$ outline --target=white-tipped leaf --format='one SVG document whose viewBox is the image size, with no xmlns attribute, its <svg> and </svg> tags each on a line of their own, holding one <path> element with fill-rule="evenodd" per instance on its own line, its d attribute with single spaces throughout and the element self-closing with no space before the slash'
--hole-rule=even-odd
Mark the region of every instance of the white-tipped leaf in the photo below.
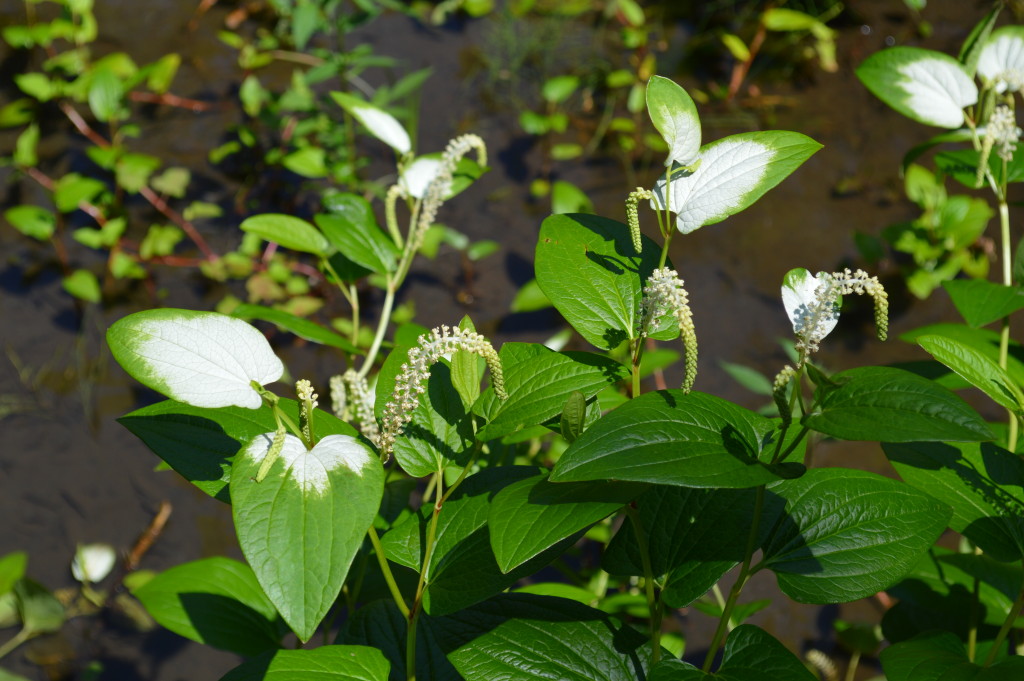
<svg viewBox="0 0 1024 681">
<path fill-rule="evenodd" d="M 1006 26 L 992 32 L 980 54 L 977 69 L 978 75 L 987 82 L 993 84 L 997 92 L 1018 91 L 1024 83 L 1024 26 Z"/>
<path fill-rule="evenodd" d="M 419 157 L 406 167 L 400 178 L 400 183 L 407 193 L 414 198 L 423 199 L 431 181 L 436 177 L 441 166 L 440 155 Z"/>
<path fill-rule="evenodd" d="M 363 100 L 348 94 L 333 91 L 331 95 L 336 102 L 363 125 L 375 137 L 387 144 L 398 152 L 403 154 L 411 151 L 411 143 L 409 135 L 402 125 L 388 112 Z"/>
<path fill-rule="evenodd" d="M 663 175 L 656 184 L 651 204 L 653 209 L 661 209 L 668 200 L 668 206 L 677 216 L 677 227 L 683 234 L 691 232 L 704 225 L 716 223 L 746 208 L 779 183 L 822 146 L 818 143 L 799 133 L 784 131 L 764 131 L 730 136 L 704 146 L 698 154 L 699 165 L 691 172 L 675 167 L 671 170 L 670 197 L 665 196 L 667 180 Z"/>
<path fill-rule="evenodd" d="M 262 399 L 251 384 L 252 380 L 262 385 L 278 380 L 283 374 L 284 367 L 261 332 L 242 320 L 216 313 L 167 308 L 134 313 L 116 322 L 107 330 L 107 341 L 116 360 L 136 380 L 170 398 L 196 407 L 213 408 L 233 406 L 255 409 L 261 407 Z"/>
<path fill-rule="evenodd" d="M 701 142 L 701 127 L 696 107 L 692 99 L 681 86 L 666 78 L 654 75 L 648 83 L 646 91 L 646 100 L 649 115 L 655 127 L 669 147 L 669 155 L 665 165 L 670 167 L 673 163 L 688 167 L 697 160 Z"/>
<path fill-rule="evenodd" d="M 301 641 L 308 641 L 337 599 L 349 569 L 380 506 L 384 483 L 384 470 L 376 453 L 357 439 L 347 435 L 327 435 L 308 452 L 301 440 L 290 434 L 285 436 L 283 447 L 260 482 L 255 482 L 276 434 L 268 433 L 256 437 L 233 459 L 230 486 L 233 516 L 240 546 L 264 592 Z"/>
<path fill-rule="evenodd" d="M 959 62 L 954 58 L 939 52 L 913 47 L 893 47 L 874 54 L 861 64 L 856 73 L 865 86 L 884 102 L 905 116 L 926 124 L 951 129 L 960 128 L 964 122 L 963 108 L 977 103 L 978 93 L 976 85 Z"/>
<path fill-rule="evenodd" d="M 817 328 L 814 330 L 807 328 L 811 310 L 817 305 L 815 293 L 822 281 L 803 268 L 791 269 L 785 276 L 781 289 L 782 301 L 797 337 L 812 338 L 817 342 L 827 336 L 837 325 L 839 317 L 839 305 L 833 305 L 827 316 L 818 320 Z"/>
</svg>

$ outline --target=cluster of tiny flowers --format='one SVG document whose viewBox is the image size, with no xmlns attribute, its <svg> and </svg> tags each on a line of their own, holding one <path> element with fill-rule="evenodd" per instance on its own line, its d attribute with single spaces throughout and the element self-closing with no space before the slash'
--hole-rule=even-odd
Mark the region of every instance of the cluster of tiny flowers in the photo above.
<svg viewBox="0 0 1024 681">
<path fill-rule="evenodd" d="M 639 225 L 638 204 L 639 200 L 651 200 L 654 196 L 652 192 L 641 187 L 639 187 L 629 194 L 626 202 L 627 224 L 629 227 L 632 241 L 635 252 L 639 254 L 642 248 L 641 234 Z"/>
<path fill-rule="evenodd" d="M 492 385 L 497 396 L 502 400 L 507 399 L 500 360 L 496 351 L 482 335 L 472 331 L 442 326 L 421 337 L 418 345 L 409 350 L 407 362 L 403 364 L 396 380 L 392 395 L 384 407 L 383 424 L 378 444 L 383 459 L 390 458 L 396 438 L 411 419 L 421 397 L 426 391 L 426 382 L 430 375 L 430 367 L 443 357 L 459 350 L 465 350 L 484 358 L 490 371 Z"/>
<path fill-rule="evenodd" d="M 427 187 L 416 226 L 410 239 L 414 250 L 418 249 L 427 230 L 433 223 L 439 210 L 452 186 L 454 172 L 458 163 L 466 154 L 475 149 L 481 166 L 486 166 L 486 148 L 483 139 L 474 134 L 465 134 L 451 140 L 443 153 L 437 173 Z"/>
<path fill-rule="evenodd" d="M 994 144 L 997 156 L 1006 161 L 1010 161 L 1016 148 L 1016 144 L 1020 139 L 1021 130 L 1017 127 L 1012 109 L 1007 106 L 998 106 L 993 111 L 986 126 L 986 142 L 990 145 Z"/>
<path fill-rule="evenodd" d="M 775 378 L 773 383 L 772 392 L 773 399 L 779 411 L 784 426 L 788 426 L 792 419 L 788 403 L 786 397 L 786 389 L 791 380 L 796 376 L 796 371 L 791 365 L 786 365 Z"/>
<path fill-rule="evenodd" d="M 354 370 L 349 368 L 343 375 L 336 375 L 330 379 L 332 406 L 335 415 L 343 421 L 356 423 L 363 435 L 375 445 L 379 445 L 379 428 L 375 418 L 374 410 L 375 394 L 369 387 L 367 381 Z"/>
<path fill-rule="evenodd" d="M 827 334 L 830 329 L 827 323 L 837 318 L 839 314 L 838 300 L 842 295 L 858 294 L 871 296 L 874 301 L 874 315 L 879 340 L 886 340 L 888 327 L 888 301 L 887 294 L 877 278 L 869 275 L 861 269 L 854 272 L 848 268 L 841 272 L 827 273 L 818 273 L 817 277 L 821 282 L 814 292 L 814 301 L 803 313 L 796 325 L 798 340 L 795 347 L 804 357 L 818 350 L 818 344 Z"/>
<path fill-rule="evenodd" d="M 691 311 L 688 304 L 688 296 L 683 283 L 676 271 L 668 268 L 659 268 L 654 271 L 643 290 L 641 317 L 641 330 L 646 335 L 653 331 L 658 319 L 670 311 L 678 323 L 685 351 L 684 361 L 685 375 L 682 387 L 684 391 L 689 391 L 695 380 L 697 368 L 697 341 Z"/>
<path fill-rule="evenodd" d="M 300 407 L 300 423 L 303 435 L 308 442 L 311 438 L 311 433 L 309 424 L 312 417 L 312 412 L 318 405 L 318 396 L 313 390 L 312 383 L 304 378 L 296 382 L 296 392 Z"/>
<path fill-rule="evenodd" d="M 833 660 L 825 653 L 816 649 L 806 651 L 805 660 L 817 670 L 825 681 L 838 681 L 839 677 L 839 672 L 837 667 Z"/>
</svg>

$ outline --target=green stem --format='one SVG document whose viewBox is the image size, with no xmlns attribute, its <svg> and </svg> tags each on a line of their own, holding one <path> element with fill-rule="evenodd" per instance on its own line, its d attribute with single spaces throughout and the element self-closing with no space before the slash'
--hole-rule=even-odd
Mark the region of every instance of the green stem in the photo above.
<svg viewBox="0 0 1024 681">
<path fill-rule="evenodd" d="M 397 286 L 394 280 L 389 279 L 385 298 L 377 328 L 373 341 L 365 359 L 358 373 L 358 378 L 366 378 L 373 366 L 378 352 L 381 346 L 392 312 Z"/>
<path fill-rule="evenodd" d="M 406 604 L 388 563 L 384 550 L 374 527 L 371 525 L 367 532 L 369 538 L 373 547 L 389 590 L 398 608 L 403 615 L 408 618 L 410 614 L 409 608 Z"/>
<path fill-rule="evenodd" d="M 855 651 L 851 654 L 851 658 L 845 677 L 845 681 L 854 681 L 857 669 L 859 665 L 859 661 L 861 657 L 861 651 Z"/>
<path fill-rule="evenodd" d="M 1001 238 L 1001 249 L 1003 282 L 1005 286 L 1012 286 L 1012 273 L 1011 240 L 1008 206 L 1004 194 L 1000 196 L 999 207 Z M 1002 321 L 999 350 L 999 366 L 1005 370 L 1008 365 L 1008 348 L 1010 336 L 1010 320 L 1008 314 Z M 1008 427 L 1007 448 L 1012 452 L 1016 451 L 1018 435 L 1018 421 L 1014 412 L 1008 410 Z"/>
<path fill-rule="evenodd" d="M 634 399 L 640 395 L 640 363 L 642 358 L 643 348 L 643 335 L 633 341 L 634 347 L 632 354 L 633 358 L 632 365 L 632 390 L 631 395 Z"/>
<path fill-rule="evenodd" d="M 667 258 L 672 237 L 675 231 L 670 229 L 665 232 L 664 242 L 659 260 L 659 268 L 664 268 L 667 261 Z"/>
<path fill-rule="evenodd" d="M 706 673 L 708 673 L 718 651 L 724 641 L 732 614 L 741 591 L 753 573 L 750 566 L 756 542 L 765 495 L 765 487 L 761 486 L 756 489 L 755 505 L 752 522 L 745 552 L 745 556 L 737 580 L 731 590 L 706 656 L 702 669 Z"/>
<path fill-rule="evenodd" d="M 31 638 L 31 635 L 27 629 L 22 629 L 13 637 L 0 647 L 0 658 L 2 658 L 19 646 Z"/>
<path fill-rule="evenodd" d="M 1016 600 L 1010 610 L 995 639 L 983 665 L 987 669 L 994 661 L 998 651 L 1010 630 L 1013 626 L 1024 607 L 1024 588 L 1023 586 Z"/>
<path fill-rule="evenodd" d="M 631 504 L 627 504 L 624 508 L 627 515 L 632 523 L 640 551 L 644 574 L 645 590 L 650 616 L 652 656 L 651 666 L 660 661 L 661 653 L 660 637 L 662 613 L 660 601 L 654 591 L 654 578 L 647 535 L 640 521 L 637 509 Z"/>
<path fill-rule="evenodd" d="M 980 604 L 980 580 L 976 575 L 973 580 L 972 599 L 969 613 L 967 649 L 967 653 L 969 661 L 974 662 L 977 650 L 977 642 L 978 624 Z"/>
</svg>

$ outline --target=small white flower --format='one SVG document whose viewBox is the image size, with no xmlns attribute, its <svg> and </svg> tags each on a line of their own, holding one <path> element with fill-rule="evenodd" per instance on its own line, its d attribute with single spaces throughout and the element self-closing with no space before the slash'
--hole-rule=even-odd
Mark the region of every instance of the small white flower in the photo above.
<svg viewBox="0 0 1024 681">
<path fill-rule="evenodd" d="M 103 580 L 112 570 L 116 562 L 117 556 L 115 549 L 111 545 L 98 543 L 92 544 L 79 545 L 71 565 L 71 570 L 75 579 L 83 583 L 97 583 Z"/>
</svg>

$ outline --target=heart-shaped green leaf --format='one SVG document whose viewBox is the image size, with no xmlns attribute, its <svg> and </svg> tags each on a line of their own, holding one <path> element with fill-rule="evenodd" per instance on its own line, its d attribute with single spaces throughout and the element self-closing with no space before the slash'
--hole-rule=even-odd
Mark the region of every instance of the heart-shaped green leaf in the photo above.
<svg viewBox="0 0 1024 681">
<path fill-rule="evenodd" d="M 785 509 L 763 548 L 763 566 L 775 571 L 782 591 L 799 602 L 818 603 L 848 602 L 874 594 L 901 579 L 946 527 L 951 511 L 948 506 L 905 484 L 867 472 L 838 468 L 810 469 L 799 479 L 783 481 L 769 486 L 769 492 L 785 499 Z"/>
<path fill-rule="evenodd" d="M 990 443 L 969 443 L 965 444 L 916 442 L 904 444 L 884 443 L 883 449 L 899 475 L 910 485 L 949 505 L 953 510 L 950 528 L 963 534 L 994 558 L 1005 561 L 1016 561 L 1024 557 L 1024 464 L 1020 457 Z"/>
<path fill-rule="evenodd" d="M 832 384 L 818 388 L 819 406 L 802 420 L 807 427 L 838 439 L 900 442 L 919 441 L 980 441 L 993 439 L 994 435 L 980 415 L 955 394 L 931 381 L 906 371 L 888 367 L 860 367 L 832 375 Z"/>
<path fill-rule="evenodd" d="M 597 482 L 553 484 L 547 481 L 547 474 L 541 474 L 506 486 L 494 498 L 489 515 L 491 547 L 502 571 L 507 572 L 560 541 L 586 528 L 613 513 L 647 489 L 645 485 Z"/>
<path fill-rule="evenodd" d="M 346 645 L 330 645 L 312 649 L 281 650 L 261 655 L 245 662 L 222 677 L 220 681 L 388 681 L 390 664 L 379 650 L 370 647 Z"/>
<path fill-rule="evenodd" d="M 568 322 L 592 345 L 607 350 L 614 348 L 626 340 L 636 338 L 643 286 L 658 264 L 660 250 L 657 244 L 644 236 L 641 255 L 634 251 L 628 226 L 613 220 L 587 214 L 563 214 L 547 217 L 542 224 L 535 255 L 536 280 L 544 294 Z"/>
<path fill-rule="evenodd" d="M 960 279 L 944 282 L 943 286 L 950 296 L 957 309 L 969 326 L 980 327 L 1002 318 L 1024 307 L 1024 290 L 1015 286 L 1007 286 L 979 279 Z"/>
<path fill-rule="evenodd" d="M 273 433 L 257 436 L 233 461 L 230 488 L 234 521 L 241 548 L 268 597 L 301 640 L 308 641 L 338 596 L 352 561 L 379 508 L 383 492 L 383 469 L 375 453 L 352 436 L 330 435 L 322 439 L 309 451 L 296 436 L 286 435 L 280 454 L 261 483 L 254 481 L 275 437 Z"/>
<path fill-rule="evenodd" d="M 775 428 L 768 419 L 729 402 L 703 393 L 670 390 L 647 393 L 620 406 L 596 422 L 563 453 L 551 475 L 551 482 L 598 480 L 618 480 L 690 487 L 713 487 L 736 488 L 753 487 L 779 479 L 783 474 L 798 475 L 801 467 L 788 464 L 770 466 L 757 460 L 767 436 Z"/>
</svg>

